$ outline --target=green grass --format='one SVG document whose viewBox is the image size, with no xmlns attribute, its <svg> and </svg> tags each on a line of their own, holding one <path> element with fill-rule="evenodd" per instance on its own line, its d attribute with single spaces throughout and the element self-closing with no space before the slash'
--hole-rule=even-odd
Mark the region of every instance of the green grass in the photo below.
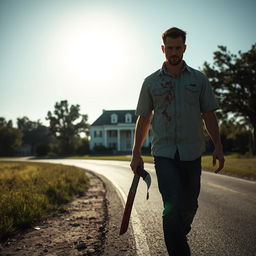
<svg viewBox="0 0 256 256">
<path fill-rule="evenodd" d="M 88 189 L 89 181 L 83 170 L 75 167 L 54 164 L 40 163 L 16 162 L 0 162 L 0 240 L 8 237 L 23 229 L 31 226 L 46 216 L 63 208 L 64 204 L 65 204 L 73 199 L 74 195 L 82 195 Z"/>
<path fill-rule="evenodd" d="M 99 160 L 108 160 L 125 161 L 129 161 L 131 160 L 131 156 L 127 155 L 121 155 L 105 156 L 91 156 L 85 155 L 87 156 L 76 156 L 66 157 L 69 159 L 82 159 Z M 151 156 L 143 156 L 144 161 L 147 162 L 153 162 L 153 157 Z"/>
<path fill-rule="evenodd" d="M 223 173 L 230 175 L 237 176 L 243 178 L 251 179 L 256 180 L 256 157 L 250 157 L 250 158 L 237 155 L 229 155 L 225 157 L 226 159 L 224 170 L 220 171 Z M 129 161 L 131 160 L 131 156 L 84 156 L 80 157 L 78 156 L 68 157 L 71 159 L 80 159 L 103 160 L 110 160 Z M 212 172 L 216 169 L 212 166 L 212 156 L 203 156 L 202 159 L 202 167 L 207 170 Z M 153 157 L 151 156 L 143 156 L 144 162 L 153 163 Z M 217 163 L 218 165 L 218 160 Z"/>
<path fill-rule="evenodd" d="M 120 156 L 116 155 L 115 157 L 115 155 L 111 156 L 91 156 L 85 155 L 87 156 L 76 156 L 66 157 L 69 159 L 82 159 L 99 160 L 113 160 L 124 161 L 128 161 L 132 158 L 129 156 Z"/>
<path fill-rule="evenodd" d="M 256 180 L 256 157 L 246 158 L 245 158 L 241 156 L 231 155 L 227 155 L 229 156 L 225 156 L 225 164 L 224 168 L 222 172 L 231 175 L 249 179 Z M 208 170 L 213 171 L 217 168 L 213 168 L 212 163 L 212 156 L 204 156 L 202 159 L 202 167 Z M 216 167 L 217 167 L 218 162 L 217 160 Z"/>
</svg>

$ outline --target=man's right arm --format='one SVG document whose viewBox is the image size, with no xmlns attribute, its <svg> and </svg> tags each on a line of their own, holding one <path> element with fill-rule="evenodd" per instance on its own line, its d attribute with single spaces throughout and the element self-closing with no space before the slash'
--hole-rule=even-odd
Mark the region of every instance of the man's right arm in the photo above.
<svg viewBox="0 0 256 256">
<path fill-rule="evenodd" d="M 132 153 L 132 157 L 130 166 L 134 173 L 137 173 L 138 166 L 144 168 L 144 163 L 142 159 L 140 151 L 143 144 L 148 134 L 149 128 L 150 130 L 150 126 L 152 114 L 151 112 L 149 115 L 145 116 L 139 116 L 136 123 L 134 139 L 134 143 Z"/>
</svg>

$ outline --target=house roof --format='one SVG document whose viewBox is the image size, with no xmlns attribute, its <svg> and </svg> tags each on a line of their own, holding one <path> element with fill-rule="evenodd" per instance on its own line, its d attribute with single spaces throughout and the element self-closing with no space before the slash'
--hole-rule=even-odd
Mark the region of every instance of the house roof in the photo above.
<svg viewBox="0 0 256 256">
<path fill-rule="evenodd" d="M 135 110 L 103 110 L 103 112 L 99 118 L 94 122 L 93 122 L 91 126 L 111 125 L 116 125 L 121 123 L 125 123 L 125 116 L 127 113 L 131 114 L 132 120 L 131 124 L 132 123 L 135 123 L 137 119 L 137 117 L 135 114 Z M 116 114 L 118 118 L 117 121 L 118 119 L 117 123 L 111 123 L 111 116 L 112 114 Z"/>
</svg>

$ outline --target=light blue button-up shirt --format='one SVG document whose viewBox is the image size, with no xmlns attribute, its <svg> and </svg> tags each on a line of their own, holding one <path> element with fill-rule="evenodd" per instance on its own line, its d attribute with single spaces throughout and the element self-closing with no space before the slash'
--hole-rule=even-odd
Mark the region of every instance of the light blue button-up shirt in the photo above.
<svg viewBox="0 0 256 256">
<path fill-rule="evenodd" d="M 184 69 L 178 77 L 173 77 L 166 69 L 164 63 L 161 69 L 155 72 L 146 78 L 142 86 L 136 111 L 136 115 L 140 115 L 145 116 L 149 114 L 153 111 L 152 126 L 152 155 L 166 157 L 173 159 L 177 149 L 182 161 L 191 161 L 197 159 L 205 150 L 205 143 L 203 133 L 203 125 L 201 113 L 216 110 L 218 107 L 212 90 L 207 77 L 203 73 L 188 66 L 184 63 Z"/>
</svg>

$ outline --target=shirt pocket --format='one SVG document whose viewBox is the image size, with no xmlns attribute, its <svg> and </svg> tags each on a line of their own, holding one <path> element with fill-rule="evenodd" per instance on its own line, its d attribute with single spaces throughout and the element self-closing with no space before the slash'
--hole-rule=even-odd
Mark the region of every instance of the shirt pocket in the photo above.
<svg viewBox="0 0 256 256">
<path fill-rule="evenodd" d="M 191 105 L 198 105 L 199 103 L 200 89 L 198 85 L 194 84 L 190 84 L 185 86 L 185 99 L 186 103 L 190 104 Z"/>
</svg>

